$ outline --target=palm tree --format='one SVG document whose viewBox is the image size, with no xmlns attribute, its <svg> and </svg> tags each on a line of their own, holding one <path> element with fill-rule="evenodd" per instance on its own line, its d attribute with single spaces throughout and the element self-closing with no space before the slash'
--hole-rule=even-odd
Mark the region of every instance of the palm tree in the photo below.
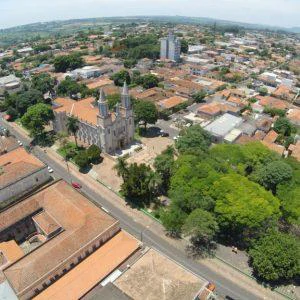
<svg viewBox="0 0 300 300">
<path fill-rule="evenodd" d="M 77 141 L 77 137 L 76 134 L 79 129 L 78 120 L 77 118 L 73 117 L 68 117 L 67 124 L 66 124 L 68 132 L 72 134 L 73 134 L 75 141 L 76 147 L 78 147 Z"/>
<path fill-rule="evenodd" d="M 122 177 L 122 178 L 124 182 L 128 174 L 128 163 L 126 162 L 126 158 L 122 157 L 119 157 L 115 166 L 114 167 L 114 168 L 117 172 L 118 176 Z"/>
<path fill-rule="evenodd" d="M 158 192 L 161 186 L 162 182 L 161 176 L 157 173 L 152 171 L 148 172 L 147 177 L 148 188 L 150 195 L 156 195 Z"/>
</svg>

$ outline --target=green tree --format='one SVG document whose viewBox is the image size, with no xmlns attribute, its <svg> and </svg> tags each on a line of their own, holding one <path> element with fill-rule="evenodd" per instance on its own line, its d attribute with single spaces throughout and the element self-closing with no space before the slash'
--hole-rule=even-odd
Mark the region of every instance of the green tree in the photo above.
<svg viewBox="0 0 300 300">
<path fill-rule="evenodd" d="M 126 179 L 123 183 L 121 187 L 122 192 L 129 202 L 133 203 L 139 206 L 143 206 L 145 204 L 149 204 L 155 195 L 157 191 L 157 178 L 154 174 L 150 167 L 144 164 L 138 165 L 135 163 L 128 166 L 128 174 L 126 175 Z"/>
<path fill-rule="evenodd" d="M 292 169 L 289 165 L 282 161 L 274 161 L 262 167 L 255 173 L 253 177 L 257 180 L 256 181 L 267 189 L 272 191 L 275 195 L 276 191 L 276 188 L 278 184 L 284 183 L 292 179 L 293 174 L 293 170 Z"/>
<path fill-rule="evenodd" d="M 150 123 L 151 124 L 155 124 L 158 118 L 158 111 L 154 103 L 148 101 L 140 100 L 141 101 L 137 101 L 134 107 L 134 109 L 135 119 L 137 123 L 142 122 L 144 123 L 145 129 L 147 128 L 147 124 Z"/>
<path fill-rule="evenodd" d="M 124 67 L 129 69 L 133 68 L 136 64 L 137 63 L 136 59 L 128 59 L 124 60 Z"/>
<path fill-rule="evenodd" d="M 260 87 L 258 91 L 261 96 L 266 96 L 268 93 L 268 89 L 265 87 Z"/>
<path fill-rule="evenodd" d="M 238 174 L 229 174 L 222 177 L 211 186 L 211 196 L 216 199 L 215 212 L 217 215 L 218 223 L 227 233 L 227 234 L 240 235 L 247 238 L 259 233 L 258 230 L 262 230 L 274 221 L 277 221 L 280 215 L 280 201 L 269 192 L 257 184 Z"/>
<path fill-rule="evenodd" d="M 36 138 L 40 136 L 44 131 L 44 126 L 48 125 L 50 121 L 54 119 L 54 116 L 53 111 L 50 106 L 42 103 L 38 103 L 30 107 L 21 119 L 21 124 L 25 127 L 30 131 L 30 135 Z"/>
<path fill-rule="evenodd" d="M 54 60 L 54 64 L 55 72 L 65 72 L 69 69 L 72 70 L 82 67 L 84 64 L 84 62 L 80 54 L 76 53 L 71 53 L 73 54 L 67 55 L 57 56 Z"/>
<path fill-rule="evenodd" d="M 186 214 L 177 207 L 171 205 L 171 207 L 166 210 L 162 212 L 160 217 L 163 224 L 166 230 L 170 235 L 175 236 L 179 236 L 182 230 L 182 227 L 184 223 L 187 216 Z"/>
<path fill-rule="evenodd" d="M 180 153 L 204 152 L 208 151 L 208 149 L 211 144 L 211 138 L 210 134 L 203 129 L 202 129 L 200 125 L 194 125 L 183 131 L 182 131 L 180 136 L 176 142 L 176 147 Z"/>
<path fill-rule="evenodd" d="M 117 172 L 118 176 L 122 177 L 123 181 L 125 181 L 128 175 L 128 163 L 126 162 L 126 158 L 122 157 L 118 157 L 116 165 L 115 164 L 114 168 Z"/>
<path fill-rule="evenodd" d="M 142 77 L 142 85 L 144 89 L 149 89 L 155 87 L 157 87 L 159 82 L 159 81 L 158 77 L 153 74 L 147 74 Z"/>
<path fill-rule="evenodd" d="M 74 136 L 76 147 L 78 147 L 77 138 L 77 133 L 79 129 L 79 125 L 78 120 L 76 117 L 71 117 L 73 116 L 69 117 L 68 117 L 66 126 L 69 133 L 70 133 Z"/>
<path fill-rule="evenodd" d="M 173 169 L 175 160 L 174 159 L 174 150 L 170 145 L 169 147 L 156 157 L 154 162 L 154 166 L 157 172 L 161 177 L 162 181 L 162 186 L 165 192 L 166 191 L 168 190 Z"/>
<path fill-rule="evenodd" d="M 253 268 L 257 275 L 264 280 L 269 281 L 290 280 L 300 275 L 300 245 L 298 240 L 293 236 L 275 231 L 269 232 L 264 236 L 257 240 L 251 248 L 249 252 Z"/>
<path fill-rule="evenodd" d="M 10 95 L 5 98 L 5 106 L 6 108 L 10 108 L 10 107 L 15 109 L 20 117 L 24 115 L 29 107 L 30 107 L 38 103 L 40 103 L 44 102 L 43 95 L 41 92 L 35 89 L 30 89 L 32 90 L 28 90 L 13 94 Z"/>
<path fill-rule="evenodd" d="M 111 77 L 114 82 L 115 85 L 118 86 L 123 86 L 125 81 L 129 85 L 131 83 L 131 79 L 128 71 L 126 70 L 122 70 L 112 75 L 112 77 Z"/>
<path fill-rule="evenodd" d="M 283 214 L 284 219 L 290 224 L 291 224 L 299 228 L 300 226 L 300 192 L 300 185 L 297 183 L 294 183 L 290 184 L 282 184 L 277 187 L 277 195 L 278 197 L 281 201 L 281 207 Z"/>
<path fill-rule="evenodd" d="M 80 84 L 68 76 L 67 75 L 66 79 L 61 82 L 58 87 L 57 91 L 59 95 L 63 96 L 67 96 L 71 97 L 79 93 L 81 94 L 81 97 L 84 97 L 91 93 L 90 92 L 86 85 L 81 83 Z"/>
<path fill-rule="evenodd" d="M 34 75 L 32 78 L 32 87 L 37 90 L 44 94 L 44 93 L 55 90 L 54 89 L 55 83 L 54 77 L 53 79 L 48 73 L 40 73 L 42 74 Z"/>
<path fill-rule="evenodd" d="M 274 124 L 274 130 L 278 133 L 283 135 L 284 136 L 290 136 L 294 129 L 293 126 L 288 119 L 284 117 L 281 117 L 277 119 Z"/>
<path fill-rule="evenodd" d="M 188 43 L 188 41 L 184 39 L 182 39 L 181 42 L 181 52 L 183 53 L 187 53 L 188 51 L 188 46 L 189 48 Z"/>
<path fill-rule="evenodd" d="M 141 75 L 140 71 L 136 70 L 134 70 L 132 74 L 132 83 L 139 85 L 141 85 L 143 83 L 143 79 Z"/>
<path fill-rule="evenodd" d="M 210 211 L 213 211 L 215 200 L 210 195 L 210 188 L 220 177 L 207 162 L 198 162 L 196 156 L 186 155 L 181 156 L 175 161 L 175 166 L 171 180 L 170 188 L 168 193 L 171 199 L 173 204 L 178 206 L 183 211 L 189 215 L 194 210 L 198 208 Z"/>
<path fill-rule="evenodd" d="M 83 169 L 89 166 L 90 160 L 89 162 L 89 157 L 87 153 L 87 151 L 80 151 L 79 153 L 75 155 L 74 160 L 75 164 L 81 169 Z"/>
<path fill-rule="evenodd" d="M 198 92 L 192 95 L 192 97 L 195 101 L 196 102 L 198 103 L 205 102 L 203 101 L 204 99 L 207 95 L 207 93 L 205 91 L 202 91 Z"/>
<path fill-rule="evenodd" d="M 90 162 L 92 163 L 96 163 L 99 162 L 101 153 L 101 149 L 96 145 L 91 145 L 86 151 Z"/>
<path fill-rule="evenodd" d="M 121 95 L 119 94 L 110 94 L 112 95 L 108 95 L 107 94 L 106 99 L 108 103 L 109 109 L 112 110 L 114 109 L 117 103 L 120 103 Z"/>
<path fill-rule="evenodd" d="M 186 219 L 184 224 L 182 228 L 183 232 L 186 236 L 190 236 L 191 243 L 196 247 L 200 247 L 205 249 L 209 249 L 213 239 L 218 230 L 218 226 L 217 222 L 214 217 L 211 213 L 201 209 L 195 209 Z"/>
</svg>

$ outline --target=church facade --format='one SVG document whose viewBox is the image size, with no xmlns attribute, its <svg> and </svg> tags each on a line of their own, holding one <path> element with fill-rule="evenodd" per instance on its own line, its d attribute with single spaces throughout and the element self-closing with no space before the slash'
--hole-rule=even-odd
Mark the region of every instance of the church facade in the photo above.
<svg viewBox="0 0 300 300">
<path fill-rule="evenodd" d="M 88 98 L 83 100 L 77 101 L 63 99 L 57 103 L 57 107 L 54 108 L 54 112 L 55 118 L 53 122 L 53 127 L 56 132 L 67 132 L 67 127 L 68 117 L 72 116 L 77 118 L 79 128 L 76 135 L 77 135 L 78 139 L 90 145 L 94 144 L 100 147 L 103 152 L 112 154 L 130 144 L 134 141 L 134 135 L 135 129 L 133 111 L 129 93 L 125 82 L 121 94 L 121 103 L 118 103 L 114 112 L 109 111 L 108 104 L 103 90 L 101 88 L 99 98 L 95 106 L 94 98 Z"/>
</svg>

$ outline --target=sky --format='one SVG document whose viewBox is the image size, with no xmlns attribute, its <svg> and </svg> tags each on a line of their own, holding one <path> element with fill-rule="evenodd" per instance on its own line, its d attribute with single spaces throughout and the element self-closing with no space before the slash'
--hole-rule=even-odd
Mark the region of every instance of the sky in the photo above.
<svg viewBox="0 0 300 300">
<path fill-rule="evenodd" d="M 62 20 L 78 18 L 118 16 L 155 15 L 174 15 L 200 17 L 206 17 L 251 23 L 289 27 L 300 26 L 300 0 L 0 0 L 0 28 L 4 28 L 43 21 Z"/>
</svg>

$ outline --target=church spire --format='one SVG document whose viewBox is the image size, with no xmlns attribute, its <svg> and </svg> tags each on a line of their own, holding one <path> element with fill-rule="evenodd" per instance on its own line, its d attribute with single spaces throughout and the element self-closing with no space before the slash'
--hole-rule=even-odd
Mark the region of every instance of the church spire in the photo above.
<svg viewBox="0 0 300 300">
<path fill-rule="evenodd" d="M 106 100 L 106 97 L 104 92 L 103 89 L 100 89 L 99 99 L 98 102 L 99 116 L 105 118 L 109 115 L 108 104 Z"/>
<path fill-rule="evenodd" d="M 128 91 L 127 83 L 128 82 L 124 81 L 123 90 L 122 91 L 122 95 L 128 95 L 129 94 Z"/>
<path fill-rule="evenodd" d="M 121 95 L 121 106 L 126 109 L 131 109 L 131 102 L 126 81 L 124 81 L 124 83 Z"/>
</svg>

